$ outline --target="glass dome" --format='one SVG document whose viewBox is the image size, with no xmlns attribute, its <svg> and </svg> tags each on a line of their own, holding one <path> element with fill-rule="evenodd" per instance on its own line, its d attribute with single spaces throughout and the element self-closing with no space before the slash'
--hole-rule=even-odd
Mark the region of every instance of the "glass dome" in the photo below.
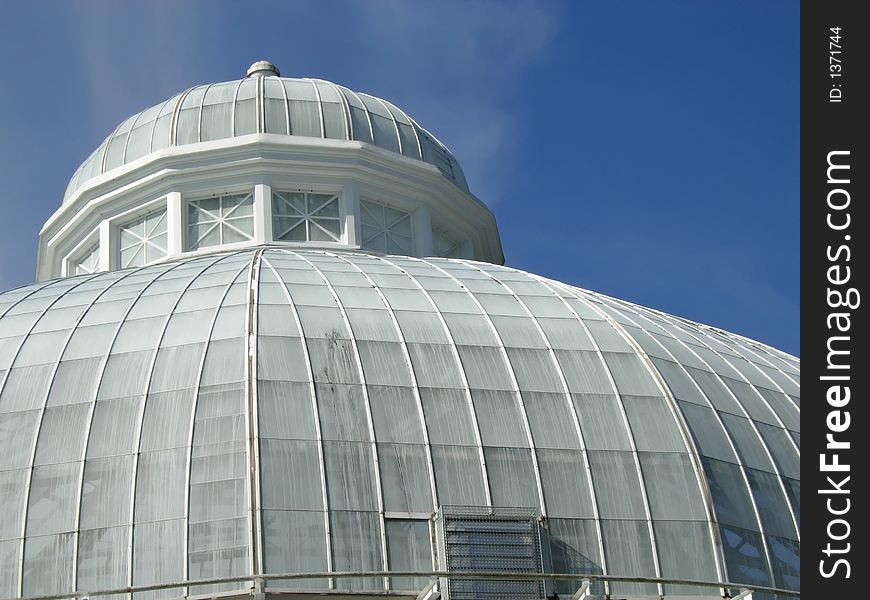
<svg viewBox="0 0 870 600">
<path fill-rule="evenodd" d="M 363 142 L 436 166 L 443 175 L 463 191 L 468 192 L 466 180 L 458 163 L 446 146 L 401 110 L 389 102 L 324 80 L 279 77 L 275 68 L 252 69 L 266 61 L 253 64 L 246 79 L 194 86 L 123 121 L 74 173 L 63 196 L 66 202 L 91 179 L 163 149 L 260 133 Z"/>
<path fill-rule="evenodd" d="M 0 294 L 0 581 L 0 598 L 183 582 L 171 590 L 133 593 L 135 599 L 249 591 L 252 582 L 188 587 L 190 579 L 258 573 L 433 570 L 429 517 L 442 506 L 527 507 L 543 517 L 554 571 L 722 581 L 799 589 L 799 360 L 755 341 L 514 269 L 471 261 L 263 247 L 45 282 Z M 406 590 L 412 598 L 426 581 L 409 577 L 269 581 L 267 590 Z M 676 585 L 611 583 L 611 594 L 699 596 L 710 591 Z"/>
</svg>

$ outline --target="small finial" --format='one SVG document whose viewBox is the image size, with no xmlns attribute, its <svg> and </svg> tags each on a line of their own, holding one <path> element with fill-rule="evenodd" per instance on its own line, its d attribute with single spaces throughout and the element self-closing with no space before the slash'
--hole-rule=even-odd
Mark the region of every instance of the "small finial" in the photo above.
<svg viewBox="0 0 870 600">
<path fill-rule="evenodd" d="M 280 76 L 280 73 L 278 69 L 272 62 L 265 60 L 261 60 L 253 63 L 247 70 L 246 75 L 247 77 L 258 76 Z"/>
</svg>

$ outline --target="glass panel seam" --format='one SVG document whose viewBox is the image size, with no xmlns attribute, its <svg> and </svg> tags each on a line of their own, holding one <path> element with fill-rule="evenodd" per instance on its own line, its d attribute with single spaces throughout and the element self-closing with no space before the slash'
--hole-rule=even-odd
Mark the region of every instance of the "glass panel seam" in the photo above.
<svg viewBox="0 0 870 600">
<path fill-rule="evenodd" d="M 605 317 L 623 339 L 625 339 L 640 358 L 665 398 L 672 415 L 675 419 L 682 439 L 692 461 L 693 470 L 703 499 L 716 567 L 718 580 L 723 580 L 723 572 L 728 571 L 723 549 L 720 546 L 720 537 L 716 527 L 717 521 L 712 501 L 712 496 L 703 473 L 700 453 L 689 432 L 690 428 L 678 406 L 675 397 L 648 355 L 630 333 L 616 321 L 602 311 L 596 309 L 597 313 Z M 683 366 L 657 339 L 653 338 L 674 360 L 709 404 L 710 402 L 700 387 L 688 373 Z M 626 318 L 639 328 L 643 329 L 635 320 L 626 315 Z M 717 420 L 724 434 L 728 437 L 724 424 L 719 421 L 717 416 Z M 728 438 L 729 443 L 736 454 L 736 449 Z"/>
<path fill-rule="evenodd" d="M 431 450 L 431 446 L 425 421 L 422 400 L 420 396 L 418 384 L 404 336 L 393 310 L 380 288 L 363 269 L 340 255 L 333 253 L 328 254 L 340 260 L 351 266 L 365 278 L 368 283 L 372 286 L 387 310 L 398 337 L 402 350 L 403 358 L 411 380 L 411 386 L 419 418 L 429 473 L 429 480 L 433 505 L 433 514 L 437 509 L 438 505 L 437 492 L 434 474 L 434 468 Z"/>
<path fill-rule="evenodd" d="M 168 144 L 168 147 L 177 146 L 177 122 L 180 112 L 180 108 L 185 98 L 196 86 L 193 86 L 184 91 L 179 97 L 173 110 L 170 125 L 170 132 Z"/>
<path fill-rule="evenodd" d="M 333 298 L 341 314 L 343 323 L 348 332 L 356 366 L 360 379 L 366 414 L 366 418 L 370 439 L 370 444 L 373 457 L 373 469 L 375 478 L 379 525 L 381 540 L 382 562 L 383 569 L 387 571 L 387 556 L 386 531 L 384 513 L 384 502 L 378 453 L 373 421 L 373 417 L 360 354 L 346 310 L 332 285 L 320 269 L 301 253 L 282 249 L 278 251 L 301 259 L 307 263 L 322 279 Z M 389 590 L 389 578 L 385 577 L 383 582 L 386 590 Z"/>
<path fill-rule="evenodd" d="M 17 578 L 18 582 L 18 594 L 23 596 L 23 579 L 25 551 L 26 532 L 29 509 L 30 491 L 32 485 L 34 466 L 39 437 L 50 392 L 51 383 L 45 391 L 45 397 L 39 410 L 31 447 L 22 502 L 21 537 L 19 549 L 19 557 Z M 18 356 L 27 340 L 39 322 L 58 301 L 67 293 L 99 276 L 94 274 L 68 288 L 64 288 L 47 306 L 40 311 L 39 315 L 29 327 L 27 333 L 23 335 L 10 362 L 10 368 L 6 371 L 3 381 L 0 381 L 0 392 L 4 388 Z M 34 290 L 14 304 L 17 305 L 38 290 Z M 60 355 L 53 369 L 55 373 L 61 359 Z M 39 290 L 49 286 L 45 285 L 39 288 Z M 73 335 L 71 330 L 69 336 Z"/>
<path fill-rule="evenodd" d="M 137 123 L 142 116 L 145 111 L 141 111 L 143 112 L 138 113 L 135 118 L 131 125 L 126 137 L 122 154 L 121 161 L 120 165 L 125 165 L 127 161 L 126 160 L 126 156 L 130 138 L 133 131 Z"/>
<path fill-rule="evenodd" d="M 601 521 L 597 499 L 594 488 L 591 467 L 589 463 L 585 441 L 577 414 L 564 373 L 556 357 L 553 347 L 538 320 L 529 308 L 507 283 L 484 271 L 472 264 L 464 261 L 458 261 L 489 276 L 505 288 L 517 301 L 531 320 L 546 346 L 549 355 L 559 377 L 565 398 L 580 445 L 580 449 L 587 478 L 597 538 L 599 555 L 603 574 L 608 573 L 601 529 Z M 579 318 L 570 306 L 560 297 L 554 293 L 574 316 Z M 605 591 L 609 594 L 609 583 L 605 582 Z"/>
<path fill-rule="evenodd" d="M 199 105 L 198 109 L 197 124 L 197 141 L 200 142 L 202 141 L 202 117 L 203 113 L 204 101 L 209 90 L 214 84 L 208 84 L 203 92 Z"/>
<path fill-rule="evenodd" d="M 765 557 L 769 570 L 769 574 L 772 579 L 773 576 L 772 561 L 770 555 L 766 539 L 765 529 L 761 521 L 760 512 L 750 487 L 748 477 L 746 473 L 746 467 L 743 463 L 733 439 L 727 430 L 718 413 L 713 406 L 710 400 L 694 379 L 686 372 L 687 375 L 710 406 L 713 411 L 714 417 L 719 425 L 735 457 L 745 484 L 747 493 L 754 512 L 755 518 L 762 536 L 762 545 L 765 553 Z M 742 407 L 730 389 L 720 379 L 720 383 L 735 400 L 738 405 Z M 698 357 L 701 362 L 708 367 L 718 380 L 719 376 L 706 361 Z M 725 559 L 723 547 L 722 557 L 723 569 L 727 574 L 727 563 Z M 608 315 L 607 315 L 612 325 L 619 330 L 623 329 Z M 674 356 L 656 339 L 655 341 L 672 357 Z M 598 314 L 605 315 L 606 313 L 596 308 Z M 569 291 L 579 298 L 579 294 L 569 289 Z M 626 318 L 630 320 L 636 325 L 635 321 L 626 315 Z M 592 302 L 586 302 L 588 306 L 592 307 Z M 678 361 L 675 362 L 682 368 L 682 364 Z M 567 285 L 562 287 L 567 289 Z M 719 539 L 719 535 L 714 539 Z M 634 339 L 629 336 L 632 341 Z"/>
<path fill-rule="evenodd" d="M 616 397 L 622 419 L 628 435 L 629 444 L 639 483 L 650 539 L 654 569 L 657 577 L 661 577 L 661 570 L 654 530 L 652 526 L 652 519 L 650 505 L 638 456 L 637 446 L 628 419 L 624 404 L 612 373 L 595 338 L 589 330 L 583 320 L 578 320 L 589 338 L 600 361 L 612 390 Z M 578 294 L 568 289 L 576 298 L 591 309 L 600 314 L 593 306 Z M 657 584 L 658 594 L 664 595 L 663 585 Z M 542 283 L 544 279 L 536 275 L 531 276 Z M 607 316 L 602 315 L 606 320 Z"/>
<path fill-rule="evenodd" d="M 392 266 L 410 279 L 410 280 L 424 296 L 438 319 L 448 340 L 457 370 L 461 378 L 465 400 L 470 414 L 482 474 L 486 506 L 492 507 L 491 492 L 479 424 L 471 395 L 470 388 L 461 360 L 455 340 L 441 312 L 429 293 L 412 274 L 386 258 L 380 257 L 381 261 Z"/>
<path fill-rule="evenodd" d="M 137 476 L 139 460 L 141 453 L 141 442 L 147 396 L 153 382 L 152 380 L 160 345 L 165 335 L 171 317 L 183 296 L 197 278 L 205 273 L 210 267 L 238 254 L 232 253 L 217 257 L 198 271 L 195 275 L 191 277 L 179 292 L 173 303 L 172 307 L 168 310 L 155 348 L 154 355 L 149 363 L 146 388 L 139 411 L 133 445 L 134 449 L 130 503 L 130 513 L 128 547 L 128 586 L 133 586 L 134 566 L 135 509 L 135 501 L 138 477 Z M 181 265 L 186 263 L 177 263 Z"/>
<path fill-rule="evenodd" d="M 249 265 L 245 265 L 231 278 L 222 293 L 220 299 L 214 309 L 214 314 L 210 321 L 206 346 L 202 354 L 194 386 L 195 392 L 191 408 L 185 462 L 184 505 L 184 525 L 182 530 L 184 555 L 183 572 L 183 578 L 186 582 L 190 578 L 189 571 L 190 542 L 189 538 L 190 518 L 190 489 L 192 473 L 193 445 L 196 415 L 204 370 L 214 328 L 224 302 L 226 298 L 240 274 L 247 269 Z M 190 596 L 190 587 L 185 587 L 185 597 Z M 245 336 L 246 343 L 249 338 Z"/>
<path fill-rule="evenodd" d="M 248 465 L 247 474 L 249 489 L 248 498 L 249 540 L 251 551 L 249 562 L 252 574 L 260 574 L 262 570 L 262 535 L 260 503 L 261 496 L 258 407 L 256 372 L 257 348 L 256 338 L 258 296 L 261 259 L 264 249 L 260 248 L 252 254 L 247 285 L 248 290 L 245 323 L 246 366 L 245 371 L 247 382 L 245 393 L 247 405 L 245 413 L 247 442 L 246 451 Z"/>
<path fill-rule="evenodd" d="M 99 391 L 112 348 L 118 335 L 134 305 L 147 289 L 161 277 L 179 265 L 175 265 L 160 273 L 140 289 L 130 302 L 113 333 L 105 355 L 101 359 L 97 384 L 94 389 L 94 397 L 88 412 L 81 457 L 81 465 L 77 490 L 75 517 L 76 526 L 74 534 L 73 547 L 73 589 L 77 588 L 78 574 L 78 559 L 81 518 L 81 508 L 84 490 L 84 477 L 87 455 Z M 118 283 L 129 276 L 138 274 L 147 267 L 142 266 L 125 274 L 111 283 L 96 296 L 79 318 L 71 331 L 70 340 L 72 334 L 99 298 Z M 69 342 L 69 338 L 64 345 L 64 352 Z"/>
<path fill-rule="evenodd" d="M 326 484 L 326 476 L 323 441 L 319 410 L 315 392 L 314 376 L 307 344 L 305 339 L 301 321 L 296 305 L 287 287 L 286 283 L 268 259 L 264 256 L 263 260 L 279 283 L 286 298 L 293 317 L 294 322 L 300 335 L 300 339 L 307 377 L 307 381 L 315 428 L 315 434 L 317 443 L 321 490 L 323 507 L 327 572 L 332 572 L 334 568 L 332 554 L 331 529 L 329 514 L 329 502 Z M 330 577 L 327 583 L 329 589 L 334 589 L 335 580 Z"/>
<path fill-rule="evenodd" d="M 320 128 L 320 138 L 326 138 L 325 125 L 324 119 L 323 104 L 322 100 L 314 80 L 307 78 L 306 77 L 305 81 L 309 82 L 313 88 L 316 101 L 318 107 L 318 111 Z"/>
<path fill-rule="evenodd" d="M 778 468 L 772 453 L 754 421 L 743 404 L 736 395 L 722 380 L 720 376 L 703 358 L 699 356 L 683 341 L 675 338 L 682 345 L 695 356 L 712 371 L 714 376 L 725 389 L 742 411 L 771 464 L 789 511 L 792 523 L 795 528 L 798 541 L 800 541 L 800 531 L 795 512 L 792 506 L 785 486 L 783 477 Z M 784 431 L 786 429 L 785 425 L 769 405 L 766 400 L 740 371 L 736 369 L 728 359 L 725 354 L 716 351 L 710 346 L 690 333 L 689 334 L 696 339 L 730 366 L 737 372 L 742 380 L 751 388 L 753 392 L 768 408 L 774 416 Z M 785 435 L 791 445 L 794 447 L 795 443 L 791 436 Z M 750 498 L 754 498 L 750 488 Z M 682 369 L 682 365 L 674 358 L 677 363 Z M 661 344 L 657 339 L 655 342 Z M 771 569 L 771 576 L 773 576 L 773 572 Z M 736 452 L 735 447 L 735 455 L 739 456 Z M 673 357 L 670 352 L 667 353 Z M 759 516 L 759 524 L 760 522 L 760 514 Z M 800 456 L 798 451 L 798 457 Z"/>
<path fill-rule="evenodd" d="M 547 513 L 536 450 L 532 437 L 530 424 L 515 372 L 501 338 L 489 315 L 474 294 L 455 277 L 447 271 L 433 263 L 420 258 L 412 258 L 412 260 L 419 261 L 437 270 L 459 285 L 478 308 L 497 342 L 499 353 L 510 377 L 513 394 L 520 412 L 531 455 L 533 469 L 536 482 L 539 505 L 543 517 L 547 517 Z"/>
</svg>

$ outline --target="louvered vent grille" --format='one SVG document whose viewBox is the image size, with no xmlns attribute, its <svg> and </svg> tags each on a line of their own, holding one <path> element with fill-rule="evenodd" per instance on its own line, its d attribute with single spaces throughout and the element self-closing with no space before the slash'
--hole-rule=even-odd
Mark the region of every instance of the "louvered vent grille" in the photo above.
<svg viewBox="0 0 870 600">
<path fill-rule="evenodd" d="M 457 506 L 443 506 L 436 517 L 438 538 L 440 569 L 458 573 L 465 571 L 493 571 L 543 573 L 539 516 L 533 509 L 513 508 L 493 508 Z M 542 600 L 545 596 L 544 582 L 540 581 L 492 580 L 464 579 L 458 576 L 448 578 L 443 587 L 447 600 Z"/>
</svg>

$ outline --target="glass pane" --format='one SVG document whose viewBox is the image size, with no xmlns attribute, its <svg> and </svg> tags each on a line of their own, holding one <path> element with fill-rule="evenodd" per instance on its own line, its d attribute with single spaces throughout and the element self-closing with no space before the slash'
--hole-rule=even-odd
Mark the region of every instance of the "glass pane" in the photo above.
<svg viewBox="0 0 870 600">
<path fill-rule="evenodd" d="M 387 519 L 386 524 L 387 552 L 389 570 L 400 571 L 427 571 L 432 569 L 432 547 L 429 528 L 429 522 L 424 520 L 405 520 Z M 421 590 L 429 583 L 429 578 L 393 577 L 391 581 L 391 589 L 400 590 Z"/>
<path fill-rule="evenodd" d="M 264 572 L 269 573 L 310 572 L 327 572 L 327 563 L 326 541 L 324 512 L 263 510 Z M 272 589 L 288 589 L 301 588 L 308 589 L 325 588 L 328 583 L 326 579 L 270 581 L 266 585 Z"/>
<path fill-rule="evenodd" d="M 431 494 L 430 475 L 424 446 L 413 444 L 390 444 L 378 443 L 378 456 L 384 500 L 385 511 L 427 513 L 434 510 Z"/>
<path fill-rule="evenodd" d="M 443 389 L 421 388 L 420 393 L 430 442 L 435 444 L 472 445 L 476 443 L 476 438 L 466 392 L 454 389 Z"/>
<path fill-rule="evenodd" d="M 594 521 L 590 520 L 552 518 L 548 519 L 550 552 L 552 559 L 552 572 L 561 573 L 596 574 L 602 573 L 601 561 L 598 543 L 598 535 Z M 555 587 L 560 596 L 571 597 L 579 585 L 573 581 L 555 581 Z M 591 589 L 593 593 L 603 594 L 604 588 L 603 583 L 594 583 Z"/>
<path fill-rule="evenodd" d="M 127 580 L 127 569 L 129 533 L 129 527 L 112 527 L 83 531 L 79 533 L 78 545 L 77 588 L 98 590 L 118 588 L 126 586 Z"/>
<path fill-rule="evenodd" d="M 661 394 L 646 367 L 637 355 L 605 352 L 603 355 L 612 374 L 618 390 L 622 394 L 649 396 L 657 396 Z"/>
<path fill-rule="evenodd" d="M 619 400 L 615 395 L 591 394 L 571 394 L 577 412 L 587 449 L 600 450 L 631 450 L 630 439 L 620 407 Z"/>
<path fill-rule="evenodd" d="M 134 530 L 133 565 L 133 585 L 143 585 L 179 581 L 183 580 L 184 550 L 184 520 L 172 520 L 138 524 Z M 177 598 L 182 591 L 181 588 L 134 594 L 134 599 Z"/>
<path fill-rule="evenodd" d="M 331 519 L 334 557 L 333 568 L 337 571 L 376 571 L 384 568 L 381 550 L 379 518 L 377 512 L 357 512 L 335 511 L 330 514 Z M 358 590 L 383 589 L 383 579 L 370 577 L 368 578 L 343 578 L 334 580 L 337 588 Z"/>
<path fill-rule="evenodd" d="M 647 521 L 625 520 L 603 520 L 601 524 L 604 541 L 604 549 L 609 572 L 616 574 L 630 573 L 635 576 L 655 577 L 655 569 L 650 541 L 648 525 Z M 655 595 L 657 591 L 655 584 L 617 583 L 611 583 L 611 594 Z M 625 540 L 633 540 L 627 544 Z"/>
<path fill-rule="evenodd" d="M 612 394 L 614 390 L 603 367 L 600 357 L 593 352 L 562 350 L 555 350 L 556 355 L 571 392 L 576 393 Z"/>
<path fill-rule="evenodd" d="M 581 448 L 574 417 L 570 407 L 571 399 L 564 394 L 559 394 L 536 392 L 523 392 L 522 396 L 530 426 L 535 446 L 539 448 Z"/>
<path fill-rule="evenodd" d="M 378 441 L 388 442 L 423 443 L 423 433 L 420 420 L 420 410 L 412 389 L 406 387 L 368 386 L 368 394 L 373 416 L 375 433 Z"/>
<path fill-rule="evenodd" d="M 80 526 L 83 529 L 92 529 L 125 525 L 130 522 L 130 509 L 128 500 L 131 493 L 133 457 L 130 455 L 117 457 L 86 460 L 82 490 L 82 500 Z"/>
<path fill-rule="evenodd" d="M 639 452 L 638 454 L 651 513 L 653 519 L 684 520 L 706 520 L 706 515 L 697 476 L 693 469 L 689 455 L 670 452 Z"/>
<path fill-rule="evenodd" d="M 739 466 L 717 460 L 702 458 L 702 462 L 715 509 L 717 520 L 722 523 L 750 529 L 757 531 L 759 527 L 746 482 Z"/>
<path fill-rule="evenodd" d="M 80 469 L 80 462 L 33 467 L 28 509 L 26 533 L 28 537 L 72 531 L 76 528 L 75 523 L 75 508 Z"/>
<path fill-rule="evenodd" d="M 71 533 L 60 533 L 62 534 L 28 538 L 24 546 L 23 577 L 23 595 L 30 596 L 56 594 L 70 591 L 72 587 L 74 541 L 75 536 Z"/>
<path fill-rule="evenodd" d="M 583 454 L 579 451 L 538 449 L 537 456 L 548 516 L 556 517 L 594 518 L 594 512 Z"/>
<path fill-rule="evenodd" d="M 284 440 L 260 439 L 262 503 L 264 509 L 302 510 L 324 510 L 323 502 L 319 451 L 317 442 L 297 440 Z"/>
<path fill-rule="evenodd" d="M 330 510 L 378 510 L 378 503 L 372 449 L 370 444 L 354 442 L 328 442 L 323 442 L 328 494 Z"/>
<path fill-rule="evenodd" d="M 311 391 L 308 384 L 271 381 L 258 381 L 258 394 L 260 433 L 261 438 L 294 439 L 316 439 L 315 423 L 312 406 Z"/>
<path fill-rule="evenodd" d="M 371 442 L 371 434 L 368 428 L 368 417 L 366 411 L 366 405 L 362 386 L 354 385 L 338 385 L 316 384 L 315 388 L 323 439 L 330 440 Z"/>
<path fill-rule="evenodd" d="M 516 507 L 539 507 L 538 488 L 534 472 L 531 453 L 529 449 L 517 448 L 494 448 L 486 447 L 484 452 L 492 497 L 493 506 Z"/>
<path fill-rule="evenodd" d="M 588 451 L 588 456 L 600 514 L 602 518 L 646 518 L 646 513 L 636 465 L 633 454 L 628 452 L 594 451 Z"/>
<path fill-rule="evenodd" d="M 720 525 L 721 538 L 723 542 L 726 563 L 730 581 L 767 586 L 771 584 L 761 534 L 729 525 Z"/>
<path fill-rule="evenodd" d="M 439 504 L 468 505 L 486 505 L 486 495 L 479 452 L 478 448 L 463 446 L 452 446 L 432 445 L 432 454 L 439 500 Z"/>
<path fill-rule="evenodd" d="M 638 450 L 685 452 L 686 448 L 677 423 L 665 399 L 658 397 L 624 396 L 623 403 L 628 419 L 633 437 Z"/>
<path fill-rule="evenodd" d="M 707 580 L 714 581 L 718 580 L 708 524 L 701 522 L 669 521 L 655 521 L 653 525 L 662 576 L 666 578 Z M 710 588 L 701 587 L 666 585 L 664 594 L 678 596 L 692 595 L 699 596 L 710 595 L 714 590 Z"/>
</svg>

